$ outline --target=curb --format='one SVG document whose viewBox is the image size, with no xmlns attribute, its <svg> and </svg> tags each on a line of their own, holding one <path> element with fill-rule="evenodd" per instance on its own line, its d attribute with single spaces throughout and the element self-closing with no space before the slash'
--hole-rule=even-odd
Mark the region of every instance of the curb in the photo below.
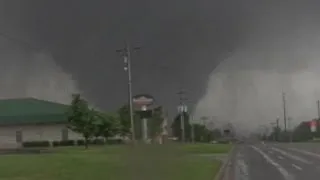
<svg viewBox="0 0 320 180">
<path fill-rule="evenodd" d="M 217 174 L 214 178 L 214 180 L 223 180 L 225 176 L 226 171 L 228 166 L 230 166 L 230 161 L 233 156 L 233 152 L 234 152 L 235 147 L 234 145 L 230 151 L 229 151 L 228 155 L 227 160 L 223 162 Z"/>
</svg>

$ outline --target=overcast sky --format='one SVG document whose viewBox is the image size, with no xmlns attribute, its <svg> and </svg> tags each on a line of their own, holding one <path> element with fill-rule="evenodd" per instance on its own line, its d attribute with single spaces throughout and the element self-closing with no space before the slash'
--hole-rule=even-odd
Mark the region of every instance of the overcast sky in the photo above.
<svg viewBox="0 0 320 180">
<path fill-rule="evenodd" d="M 124 46 L 124 40 L 128 40 L 132 46 L 142 46 L 141 50 L 132 56 L 134 93 L 148 93 L 154 96 L 157 102 L 164 105 L 172 110 L 178 100 L 176 93 L 182 87 L 187 90 L 191 103 L 196 105 L 198 115 L 218 116 L 222 119 L 234 119 L 238 122 L 268 122 L 276 116 L 281 116 L 281 102 L 279 98 L 283 89 L 289 93 L 293 104 L 304 104 L 294 106 L 294 112 L 302 111 L 291 116 L 308 118 L 314 116 L 315 112 L 313 100 L 317 98 L 317 77 L 319 38 L 319 8 L 320 2 L 308 0 L 181 0 L 68 0 L 0 0 L 0 32 L 16 39 L 5 37 L 0 38 L 1 85 L 2 89 L 1 98 L 24 96 L 32 96 L 62 102 L 68 102 L 72 92 L 81 92 L 95 105 L 104 109 L 113 109 L 126 102 L 126 75 L 123 70 L 123 62 L 115 50 Z M 260 108 L 257 114 L 251 113 L 253 107 Z M 219 68 L 213 71 L 220 62 Z"/>
<path fill-rule="evenodd" d="M 21 65 L 33 68 L 38 65 L 30 63 L 30 53 L 39 53 L 49 58 L 43 60 L 62 68 L 64 72 L 72 76 L 81 91 L 96 104 L 106 108 L 120 105 L 125 101 L 126 91 L 126 76 L 123 70 L 123 62 L 115 50 L 124 46 L 124 40 L 128 40 L 132 46 L 141 46 L 142 50 L 132 55 L 133 65 L 134 93 L 151 93 L 162 105 L 175 104 L 177 97 L 176 93 L 180 87 L 187 89 L 189 98 L 195 102 L 201 96 L 204 91 L 209 73 L 223 57 L 228 50 L 232 50 L 242 37 L 242 28 L 240 16 L 245 16 L 245 11 L 238 6 L 244 6 L 236 1 L 176 0 L 164 0 L 160 1 L 146 0 L 119 0 L 115 1 L 103 0 L 66 0 L 0 0 L 2 14 L 0 18 L 1 31 L 9 35 L 28 42 L 38 48 L 37 50 L 24 48 L 25 44 L 18 42 L 12 42 L 2 37 L 1 41 L 4 45 L 3 51 L 12 50 L 9 57 L 0 59 L 15 59 L 15 62 L 4 62 L 16 67 Z M 33 76 L 34 70 L 16 78 L 15 83 L 25 82 L 25 77 Z M 55 77 L 43 73 L 42 78 L 46 77 L 55 82 Z M 68 84 L 71 80 L 67 75 L 65 81 L 58 80 L 62 83 Z M 21 85 L 20 91 L 24 91 L 25 87 L 30 89 L 29 85 Z M 16 75 L 26 67 L 21 69 L 11 70 Z M 60 96 L 64 97 L 63 92 L 57 92 Z M 18 52 L 22 57 L 15 57 Z M 48 69 L 56 67 L 48 65 Z M 41 91 L 40 89 L 30 85 L 35 89 Z"/>
</svg>

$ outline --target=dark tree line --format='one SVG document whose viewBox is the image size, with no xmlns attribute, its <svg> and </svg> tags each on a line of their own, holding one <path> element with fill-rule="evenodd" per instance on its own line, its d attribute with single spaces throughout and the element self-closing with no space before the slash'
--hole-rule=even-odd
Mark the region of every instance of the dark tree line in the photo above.
<svg viewBox="0 0 320 180">
<path fill-rule="evenodd" d="M 318 119 L 317 122 L 317 128 L 316 132 L 311 132 L 309 122 L 302 122 L 292 130 L 290 130 L 284 131 L 284 130 L 280 128 L 274 127 L 271 134 L 269 135 L 263 135 L 260 137 L 264 140 L 276 141 L 285 142 L 291 141 L 296 142 L 301 142 L 313 140 L 319 138 L 320 138 L 320 122 Z"/>
<path fill-rule="evenodd" d="M 84 144 L 87 149 L 89 140 L 93 138 L 99 138 L 103 137 L 105 140 L 111 137 L 119 136 L 122 137 L 131 137 L 131 125 L 128 105 L 124 105 L 118 109 L 118 111 L 114 113 L 106 112 L 102 112 L 89 107 L 88 103 L 85 99 L 81 98 L 80 94 L 75 94 L 70 105 L 69 109 L 67 113 L 68 123 L 68 127 L 69 129 L 82 135 L 84 139 Z M 152 110 L 152 114 L 148 121 L 149 137 L 153 138 L 159 134 L 161 129 L 160 126 L 163 120 L 163 109 L 160 105 Z M 141 139 L 142 135 L 142 123 L 141 118 L 138 112 L 135 112 L 134 117 L 134 127 L 135 131 L 136 139 Z"/>
<path fill-rule="evenodd" d="M 191 140 L 192 142 L 192 130 L 193 128 L 194 136 L 194 141 L 197 142 L 209 142 L 215 140 L 219 140 L 222 136 L 221 130 L 216 128 L 212 130 L 208 129 L 205 125 L 198 123 L 193 123 L 191 124 L 189 120 L 190 118 L 189 114 L 186 112 L 182 113 L 184 114 L 180 113 L 176 115 L 171 126 L 172 130 L 172 135 L 178 138 L 181 142 L 182 137 L 181 122 L 181 116 L 183 115 L 184 122 L 185 136 L 185 140 L 190 142 Z"/>
</svg>

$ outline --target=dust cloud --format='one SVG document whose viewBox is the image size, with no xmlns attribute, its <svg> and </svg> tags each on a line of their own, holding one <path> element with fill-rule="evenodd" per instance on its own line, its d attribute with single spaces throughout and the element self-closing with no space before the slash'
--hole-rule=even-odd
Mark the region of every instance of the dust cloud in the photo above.
<svg viewBox="0 0 320 180">
<path fill-rule="evenodd" d="M 23 47 L 16 43 L 11 42 L 4 38 L 0 38 L 0 87 L 0 98 L 2 99 L 31 97 L 60 103 L 67 104 L 71 102 L 71 94 L 76 93 L 80 93 L 75 80 L 72 79 L 72 76 L 63 71 L 55 62 L 51 54 L 43 50 L 36 50 L 32 51 Z"/>
<path fill-rule="evenodd" d="M 239 131 L 244 131 L 253 130 L 262 125 L 270 126 L 279 115 L 283 127 L 283 113 L 282 92 L 286 94 L 287 114 L 292 120 L 288 126 L 291 128 L 298 123 L 302 121 L 310 120 L 317 117 L 317 107 L 316 102 L 320 97 L 320 32 L 320 27 L 318 21 L 320 17 L 314 8 L 315 4 L 310 1 L 294 1 L 290 4 L 284 3 L 266 3 L 252 11 L 252 27 L 247 34 L 247 41 L 230 53 L 228 58 L 224 59 L 218 67 L 213 70 L 208 81 L 206 92 L 196 105 L 195 116 L 199 118 L 203 116 L 214 116 L 217 125 L 229 122 L 233 123 Z"/>
</svg>

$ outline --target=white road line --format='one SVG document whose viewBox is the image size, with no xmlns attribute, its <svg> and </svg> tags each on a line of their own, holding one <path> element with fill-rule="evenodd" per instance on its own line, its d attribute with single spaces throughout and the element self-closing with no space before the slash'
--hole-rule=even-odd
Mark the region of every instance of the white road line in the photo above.
<svg viewBox="0 0 320 180">
<path fill-rule="evenodd" d="M 265 160 L 272 165 L 277 168 L 277 169 L 285 179 L 286 180 L 294 180 L 294 176 L 290 174 L 289 173 L 288 171 L 279 164 L 277 163 L 273 160 L 266 154 L 260 149 L 254 146 L 251 146 L 255 151 L 262 155 Z"/>
<path fill-rule="evenodd" d="M 302 168 L 294 164 L 292 164 L 293 167 L 300 171 L 302 170 Z"/>
<path fill-rule="evenodd" d="M 306 164 L 310 164 L 309 165 L 313 163 L 305 159 L 298 156 L 292 154 L 280 149 L 273 147 L 272 146 L 272 150 L 273 150 L 282 154 L 283 155 L 295 160 L 299 161 Z"/>
<path fill-rule="evenodd" d="M 281 156 L 278 156 L 278 158 L 282 160 L 283 159 L 285 159 Z"/>
<path fill-rule="evenodd" d="M 249 180 L 248 167 L 248 166 L 243 159 L 239 159 L 237 160 L 236 171 L 236 178 L 242 180 Z"/>
<path fill-rule="evenodd" d="M 320 154 L 315 153 L 307 151 L 294 148 L 288 148 L 291 150 L 302 153 L 303 154 L 312 156 L 318 158 L 320 158 Z"/>
</svg>

